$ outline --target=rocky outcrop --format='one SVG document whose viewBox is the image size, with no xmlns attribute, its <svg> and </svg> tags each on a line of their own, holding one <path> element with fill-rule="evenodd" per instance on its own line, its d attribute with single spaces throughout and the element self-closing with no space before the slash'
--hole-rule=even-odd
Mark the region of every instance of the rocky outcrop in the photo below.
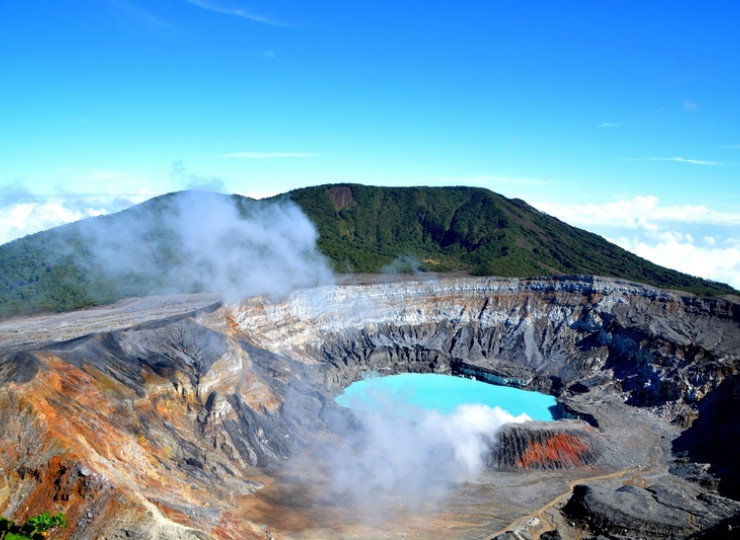
<svg viewBox="0 0 740 540">
<path fill-rule="evenodd" d="M 740 503 L 709 494 L 668 477 L 657 483 L 644 487 L 632 483 L 616 486 L 609 484 L 575 486 L 572 496 L 562 510 L 567 519 L 579 523 L 592 533 L 604 535 L 610 538 L 687 538 L 696 536 L 698 531 L 715 538 L 732 538 L 740 523 Z"/>
<path fill-rule="evenodd" d="M 721 493 L 740 500 L 740 461 L 726 448 L 740 448 L 740 423 L 738 423 L 738 413 L 740 409 L 740 374 L 736 373 L 727 377 L 704 397 L 687 419 L 692 422 L 690 428 L 684 431 L 673 443 L 673 451 L 685 457 L 685 462 L 691 463 L 695 462 L 709 464 L 708 475 L 718 479 L 717 487 Z M 686 468 L 677 465 L 677 474 L 692 476 Z M 697 478 L 699 482 L 707 482 L 707 474 L 703 473 Z"/>
<path fill-rule="evenodd" d="M 653 506 L 656 524 L 678 512 L 688 525 L 672 535 L 692 535 L 721 526 L 737 509 L 720 494 L 731 494 L 738 475 L 727 445 L 737 435 L 733 429 L 714 430 L 734 402 L 740 346 L 740 308 L 728 300 L 695 298 L 622 281 L 592 278 L 558 278 L 539 280 L 472 278 L 334 286 L 298 291 L 284 299 L 252 298 L 239 304 L 221 305 L 206 297 L 152 299 L 88 311 L 0 323 L 0 420 L 3 450 L 0 454 L 0 513 L 17 520 L 49 508 L 67 513 L 70 524 L 65 537 L 252 538 L 309 530 L 345 530 L 357 509 L 342 517 L 341 504 L 320 494 L 321 475 L 302 485 L 292 480 L 321 470 L 316 464 L 285 472 L 283 463 L 335 442 L 353 429 L 353 415 L 334 404 L 333 397 L 348 384 L 371 373 L 430 372 L 457 374 L 556 394 L 563 420 L 550 424 L 526 424 L 504 428 L 491 459 L 490 483 L 522 481 L 520 487 L 482 489 L 472 484 L 445 504 L 459 511 L 486 499 L 486 512 L 446 521 L 460 527 L 447 535 L 482 539 L 504 525 L 495 520 L 478 523 L 495 509 L 502 521 L 541 507 L 563 490 L 561 471 L 586 476 L 633 474 L 637 466 L 652 480 L 639 491 L 597 483 L 587 495 L 578 487 L 559 524 L 612 534 L 620 525 L 594 518 L 625 498 Z M 683 468 L 703 461 L 717 482 L 691 483 L 674 475 L 663 480 L 679 458 Z M 710 498 L 727 511 L 710 520 L 688 519 Z M 645 535 L 662 534 L 647 513 L 631 519 Z M 721 438 L 712 451 L 704 441 L 709 431 Z M 663 484 L 682 495 L 667 499 Z"/>
<path fill-rule="evenodd" d="M 149 532 L 164 528 L 185 539 L 189 529 L 232 530 L 230 537 L 248 538 L 258 534 L 238 519 L 230 520 L 228 499 L 252 494 L 261 485 L 253 479 L 255 466 L 265 466 L 289 456 L 291 445 L 303 445 L 317 422 L 323 396 L 301 386 L 303 379 L 298 374 L 292 386 L 293 366 L 265 351 L 242 345 L 190 318 L 175 318 L 134 328 L 85 336 L 31 352 L 16 352 L 7 357 L 1 367 L 0 418 L 6 450 L 0 458 L 5 496 L 0 499 L 0 513 L 25 517 L 54 506 L 67 512 L 73 531 L 104 531 L 107 535 L 121 530 L 150 531 L 134 537 L 160 537 Z M 119 512 L 121 504 L 133 512 Z M 281 411 L 288 401 L 291 408 Z"/>
<path fill-rule="evenodd" d="M 492 455 L 492 461 L 495 466 L 503 468 L 524 468 L 558 470 L 579 468 L 596 465 L 603 453 L 603 440 L 595 429 L 584 422 L 564 421 L 554 423 L 528 422 L 524 424 L 508 424 L 497 433 L 498 443 Z"/>
</svg>

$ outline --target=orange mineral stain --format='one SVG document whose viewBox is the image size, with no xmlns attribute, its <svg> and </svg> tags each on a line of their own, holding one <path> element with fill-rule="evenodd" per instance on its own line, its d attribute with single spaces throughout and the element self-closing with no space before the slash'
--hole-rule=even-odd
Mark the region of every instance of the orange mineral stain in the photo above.
<svg viewBox="0 0 740 540">
<path fill-rule="evenodd" d="M 517 467 L 525 468 L 543 466 L 547 466 L 558 463 L 562 464 L 567 463 L 575 465 L 581 464 L 581 457 L 592 450 L 589 445 L 570 434 L 564 433 L 555 433 L 542 442 L 536 441 L 531 443 L 526 449 L 522 455 L 516 462 Z"/>
</svg>

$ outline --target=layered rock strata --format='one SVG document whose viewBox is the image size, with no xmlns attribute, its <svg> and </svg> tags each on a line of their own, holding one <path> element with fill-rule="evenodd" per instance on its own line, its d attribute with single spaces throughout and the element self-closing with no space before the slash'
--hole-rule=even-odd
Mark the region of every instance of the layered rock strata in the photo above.
<svg viewBox="0 0 740 540">
<path fill-rule="evenodd" d="M 496 467 L 505 468 L 550 469 L 548 470 L 574 469 L 598 465 L 603 454 L 604 440 L 593 427 L 577 422 L 563 420 L 555 423 L 528 422 L 523 424 L 508 424 L 497 433 L 497 444 L 491 457 L 492 464 Z"/>
<path fill-rule="evenodd" d="M 670 534 L 693 535 L 732 523 L 738 506 L 721 494 L 733 495 L 738 476 L 728 449 L 735 443 L 736 429 L 720 428 L 724 407 L 736 403 L 740 334 L 740 307 L 729 300 L 696 298 L 621 281 L 595 278 L 556 278 L 544 280 L 473 278 L 398 282 L 301 290 L 284 299 L 253 298 L 236 305 L 214 305 L 212 297 L 154 301 L 134 318 L 122 307 L 44 317 L 0 323 L 0 425 L 4 425 L 0 461 L 0 513 L 17 520 L 47 509 L 66 511 L 71 525 L 62 538 L 259 538 L 268 535 L 329 537 L 334 525 L 346 531 L 352 522 L 337 501 L 323 500 L 316 484 L 272 486 L 294 474 L 276 471 L 318 443 L 329 444 L 352 428 L 352 414 L 334 404 L 333 398 L 346 384 L 372 373 L 429 372 L 457 374 L 556 394 L 564 420 L 547 426 L 533 424 L 505 428 L 491 458 L 494 469 L 444 504 L 461 512 L 485 501 L 488 509 L 466 517 L 434 518 L 457 529 L 439 529 L 458 538 L 486 538 L 523 513 L 551 507 L 548 519 L 564 536 L 586 530 L 612 535 L 619 526 L 595 517 L 627 496 L 664 501 L 665 485 L 680 495 L 664 506 L 685 516 L 686 528 Z M 638 493 L 602 482 L 590 491 L 577 488 L 568 504 L 546 504 L 567 479 L 639 474 L 650 481 Z M 703 459 L 707 476 L 717 480 L 691 483 L 667 470 L 684 471 Z M 705 521 L 687 518 L 709 499 L 718 501 Z M 642 522 L 635 534 L 659 537 L 662 531 Z M 492 484 L 519 481 L 523 483 L 499 496 Z M 366 537 L 393 537 L 393 529 L 375 526 Z M 703 435 L 710 431 L 722 438 L 710 449 Z M 653 503 L 654 515 L 657 524 L 669 514 Z"/>
</svg>

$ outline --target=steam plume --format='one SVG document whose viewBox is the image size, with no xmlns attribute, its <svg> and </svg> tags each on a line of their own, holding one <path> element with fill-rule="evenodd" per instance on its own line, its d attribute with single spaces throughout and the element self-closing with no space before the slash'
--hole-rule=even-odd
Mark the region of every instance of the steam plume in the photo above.
<svg viewBox="0 0 740 540">
<path fill-rule="evenodd" d="M 449 414 L 419 409 L 405 401 L 401 395 L 389 395 L 384 398 L 383 413 L 376 414 L 355 410 L 356 426 L 349 432 L 344 434 L 343 442 L 323 454 L 330 480 L 330 484 L 335 496 L 356 502 L 368 507 L 373 506 L 382 496 L 401 497 L 406 505 L 415 505 L 441 497 L 454 485 L 470 480 L 486 468 L 498 429 L 505 423 L 529 421 L 528 415 L 514 416 L 498 407 L 491 408 L 480 404 L 462 405 Z"/>
<path fill-rule="evenodd" d="M 317 232 L 298 206 L 289 201 L 267 202 L 244 199 L 238 200 L 221 194 L 199 191 L 188 191 L 164 198 L 155 204 L 151 201 L 122 214 L 80 222 L 79 227 L 88 256 L 89 270 L 103 273 L 107 280 L 124 285 L 133 283 L 145 293 L 204 292 L 219 293 L 229 301 L 262 294 L 280 296 L 295 288 L 333 283 L 333 275 L 326 260 L 316 248 Z"/>
</svg>

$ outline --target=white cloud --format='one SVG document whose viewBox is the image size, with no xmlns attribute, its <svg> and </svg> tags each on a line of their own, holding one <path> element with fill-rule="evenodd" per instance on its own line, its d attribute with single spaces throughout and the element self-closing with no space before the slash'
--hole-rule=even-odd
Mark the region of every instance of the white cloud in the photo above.
<svg viewBox="0 0 740 540">
<path fill-rule="evenodd" d="M 107 169 L 88 169 L 84 170 L 70 169 L 50 171 L 44 179 L 52 178 L 51 182 L 43 183 L 37 178 L 0 183 L 0 245 L 21 237 L 82 219 L 117 212 L 163 193 L 185 189 L 190 189 L 221 192 L 225 190 L 224 182 L 216 177 L 200 175 L 190 172 L 182 161 L 173 162 L 167 185 L 139 173 Z M 247 194 L 254 198 L 270 196 L 278 193 L 266 192 Z M 147 187 L 155 184 L 160 189 L 154 193 Z"/>
<path fill-rule="evenodd" d="M 683 108 L 690 111 L 694 111 L 698 109 L 698 103 L 687 100 L 682 101 Z"/>
<path fill-rule="evenodd" d="M 232 153 L 223 154 L 219 157 L 230 158 L 257 159 L 288 158 L 307 158 L 320 157 L 320 154 L 315 153 L 295 152 L 238 152 Z"/>
<path fill-rule="evenodd" d="M 651 161 L 668 161 L 698 165 L 714 166 L 721 165 L 717 162 L 701 160 L 691 159 L 680 157 L 656 157 L 648 159 Z"/>
<path fill-rule="evenodd" d="M 260 199 L 269 198 L 283 193 L 282 191 L 276 190 L 252 190 L 239 194 L 255 199 Z"/>
<path fill-rule="evenodd" d="M 535 202 L 533 206 L 570 224 L 600 233 L 607 228 L 612 242 L 654 263 L 693 275 L 730 284 L 740 290 L 740 212 L 724 212 L 713 210 L 703 205 L 661 205 L 657 196 L 641 195 L 627 200 L 612 201 L 604 203 L 566 204 Z M 704 234 L 710 228 L 715 234 Z"/>
<path fill-rule="evenodd" d="M 85 197 L 75 196 L 46 198 L 35 198 L 31 200 L 11 202 L 0 207 L 0 245 L 21 237 L 61 225 L 87 218 L 115 212 L 149 198 L 148 194 L 137 195 L 89 196 Z"/>
<path fill-rule="evenodd" d="M 292 25 L 274 18 L 268 15 L 255 13 L 246 9 L 229 7 L 210 0 L 184 0 L 188 3 L 206 10 L 221 14 L 236 16 L 255 22 L 268 25 L 287 27 Z"/>
<path fill-rule="evenodd" d="M 533 206 L 572 225 L 593 225 L 619 227 L 631 229 L 640 228 L 656 230 L 666 223 L 700 224 L 726 226 L 740 226 L 740 212 L 724 212 L 713 210 L 703 205 L 674 205 L 664 206 L 660 205 L 658 197 L 651 195 L 639 195 L 630 199 L 602 203 L 564 204 L 545 202 L 532 202 Z"/>
<path fill-rule="evenodd" d="M 696 244 L 691 236 L 668 232 L 652 237 L 619 238 L 614 242 L 618 245 L 657 264 L 678 270 L 688 274 L 729 284 L 736 289 L 740 290 L 740 244 L 727 242 L 722 246 L 717 246 L 712 242 L 706 242 L 704 246 Z"/>
<path fill-rule="evenodd" d="M 59 201 L 52 201 L 44 203 L 21 203 L 0 209 L 0 243 L 5 243 L 17 238 L 66 223 L 79 220 L 88 217 L 95 216 L 107 213 L 104 209 L 94 208 L 79 210 L 66 207 Z"/>
</svg>

